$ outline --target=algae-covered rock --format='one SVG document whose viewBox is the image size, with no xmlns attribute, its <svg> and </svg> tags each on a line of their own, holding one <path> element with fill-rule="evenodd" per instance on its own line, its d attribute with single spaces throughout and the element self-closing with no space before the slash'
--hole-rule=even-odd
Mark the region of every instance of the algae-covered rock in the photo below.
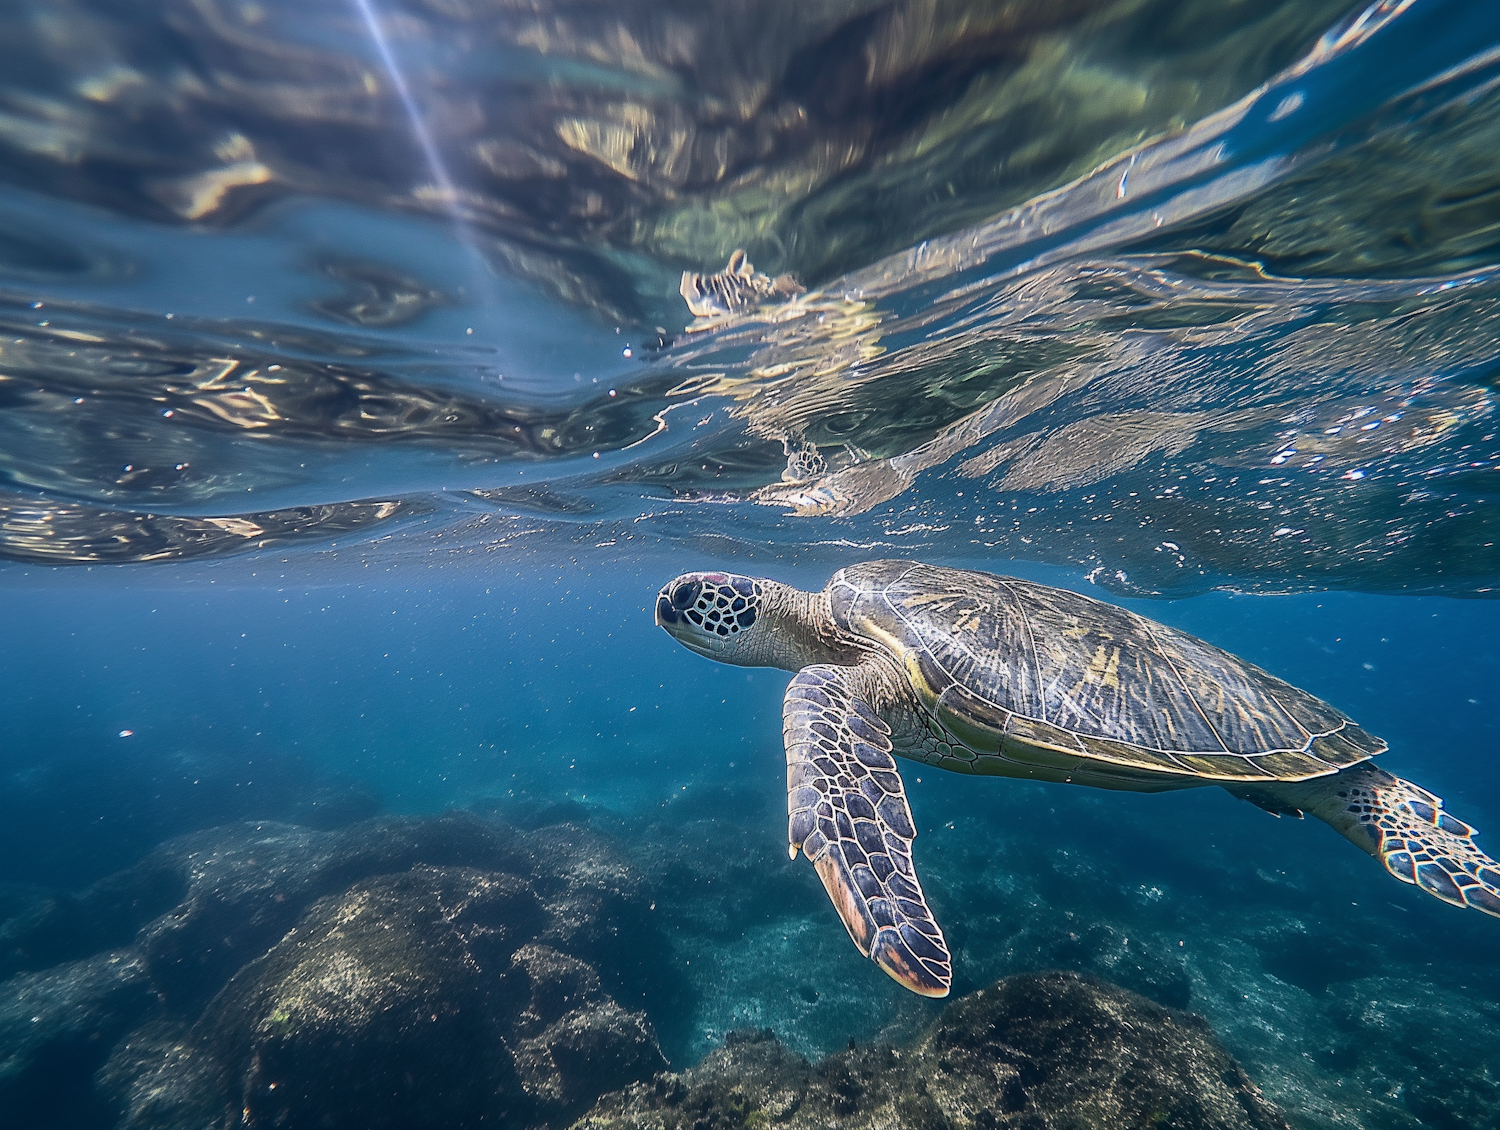
<svg viewBox="0 0 1500 1130">
<path fill-rule="evenodd" d="M 1108 983 L 1067 973 L 1014 977 L 955 1003 L 929 1034 L 921 1048 L 938 1071 L 929 1091 L 949 1110 L 980 1109 L 992 1081 L 1002 1081 L 1001 1093 L 1012 1102 L 1015 1125 L 1027 1125 L 1038 1114 L 1049 1124 L 1108 1127 L 1159 1125 L 1183 1128 L 1280 1127 L 1286 1125 L 1220 1043 L 1201 1016 L 1165 1008 Z"/>
<path fill-rule="evenodd" d="M 904 1049 L 883 1045 L 853 1047 L 814 1065 L 785 1049 L 769 1032 L 734 1037 L 697 1068 L 606 1096 L 573 1130 L 737 1130 L 751 1127 L 824 1128 L 907 1127 L 931 1130 L 1010 1128 L 1021 1130 L 1112 1130 L 1168 1126 L 1178 1130 L 1286 1130 L 1286 1125 L 1197 1015 L 1167 1009 L 1109 983 L 1067 972 L 1015 976 L 954 1002 L 914 1045 Z"/>
<path fill-rule="evenodd" d="M 488 986 L 507 966 L 506 944 L 532 935 L 544 913 L 530 885 L 512 876 L 461 869 L 426 869 L 374 879 L 315 905 L 286 939 L 238 974 L 200 1020 L 195 1034 L 224 1064 L 231 1108 L 241 1107 L 247 1126 L 314 1126 L 345 1117 L 370 1126 L 462 1124 L 524 1101 L 503 1049 L 503 1016 L 490 1006 Z"/>
<path fill-rule="evenodd" d="M 576 1113 L 601 1093 L 653 1075 L 667 1066 L 645 1013 L 627 1011 L 601 991 L 599 975 L 593 966 L 545 945 L 528 944 L 513 954 L 507 986 L 511 992 L 524 994 L 524 1006 L 510 1010 L 510 1037 L 516 1068 L 524 1089 L 544 1111 Z"/>
<path fill-rule="evenodd" d="M 140 959 L 129 950 L 99 954 L 92 958 L 66 963 L 44 973 L 22 974 L 0 984 L 0 1113 L 0 1125 L 25 1125 L 24 1114 L 45 1112 L 51 1125 L 84 1126 L 109 1116 L 108 1104 L 99 1102 L 87 1087 L 72 1087 L 79 1064 L 86 1073 L 103 1059 L 113 1042 L 149 1011 L 154 1001 Z"/>
<path fill-rule="evenodd" d="M 456 814 L 433 818 L 372 820 L 332 832 L 261 822 L 204 830 L 164 844 L 142 862 L 77 894 L 17 901 L 0 945 L 0 1002 L 0 1109 L 19 1125 L 128 1126 L 192 1130 L 225 1125 L 518 1126 L 567 1123 L 604 1092 L 650 1076 L 667 1066 L 643 1006 L 672 1017 L 677 996 L 649 895 L 605 838 L 567 823 L 521 832 L 497 822 Z"/>
<path fill-rule="evenodd" d="M 603 992 L 593 966 L 530 941 L 547 926 L 547 909 L 529 882 L 513 875 L 462 868 L 419 867 L 405 873 L 372 878 L 315 903 L 281 942 L 237 973 L 182 1040 L 168 1041 L 155 1070 L 134 1077 L 128 1124 L 140 1126 L 193 1126 L 206 1110 L 249 1127 L 385 1126 L 394 1127 L 524 1126 L 565 1117 L 587 1106 L 602 1089 L 652 1075 L 666 1066 L 645 1015 L 625 1010 Z M 601 1067 L 596 1078 L 586 1068 L 594 1061 Z"/>
</svg>

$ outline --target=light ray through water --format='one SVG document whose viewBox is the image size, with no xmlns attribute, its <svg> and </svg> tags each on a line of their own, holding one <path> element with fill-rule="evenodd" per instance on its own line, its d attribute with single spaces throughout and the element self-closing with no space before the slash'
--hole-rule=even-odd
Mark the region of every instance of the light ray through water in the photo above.
<svg viewBox="0 0 1500 1130">
<path fill-rule="evenodd" d="M 415 97 L 397 60 L 370 0 L 352 0 L 377 51 L 382 66 L 390 78 L 427 166 L 441 195 L 444 208 L 460 242 L 478 261 L 473 272 L 477 298 L 481 306 L 488 305 L 487 299 L 493 297 L 487 263 L 467 222 L 458 207 L 456 188 Z"/>
</svg>

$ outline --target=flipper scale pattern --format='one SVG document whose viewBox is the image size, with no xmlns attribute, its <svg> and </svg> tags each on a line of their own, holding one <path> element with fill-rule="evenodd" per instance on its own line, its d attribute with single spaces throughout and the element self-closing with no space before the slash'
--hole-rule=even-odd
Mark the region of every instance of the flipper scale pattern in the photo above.
<svg viewBox="0 0 1500 1130">
<path fill-rule="evenodd" d="M 1474 828 L 1443 810 L 1443 800 L 1421 787 L 1372 766 L 1363 766 L 1329 781 L 1325 787 L 1341 811 L 1317 813 L 1337 827 L 1344 824 L 1364 832 L 1371 850 L 1393 876 L 1453 905 L 1466 906 L 1500 917 L 1500 866 L 1476 845 Z"/>
<path fill-rule="evenodd" d="M 784 700 L 784 733 L 788 770 L 789 845 L 793 858 L 800 850 L 813 864 L 856 946 L 902 985 L 925 996 L 946 996 L 951 984 L 951 956 L 925 899 L 910 858 L 916 831 L 893 755 L 889 727 L 850 689 L 845 669 L 815 664 L 793 678 Z"/>
</svg>

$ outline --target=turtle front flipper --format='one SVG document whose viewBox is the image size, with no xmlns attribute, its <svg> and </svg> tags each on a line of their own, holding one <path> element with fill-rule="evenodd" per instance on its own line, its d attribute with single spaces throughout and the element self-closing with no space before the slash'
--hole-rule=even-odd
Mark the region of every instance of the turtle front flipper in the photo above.
<svg viewBox="0 0 1500 1130">
<path fill-rule="evenodd" d="M 1275 787 L 1276 797 L 1324 820 L 1365 851 L 1379 859 L 1393 876 L 1453 905 L 1466 906 L 1500 917 L 1500 865 L 1477 847 L 1474 828 L 1445 812 L 1440 797 L 1366 762 L 1323 778 Z"/>
<path fill-rule="evenodd" d="M 787 763 L 790 855 L 795 858 L 799 849 L 810 859 L 856 946 L 903 986 L 925 996 L 946 997 L 951 984 L 951 956 L 921 890 L 910 856 L 916 832 L 892 751 L 889 728 L 849 685 L 846 668 L 816 664 L 797 673 L 784 697 L 784 734 Z"/>
</svg>

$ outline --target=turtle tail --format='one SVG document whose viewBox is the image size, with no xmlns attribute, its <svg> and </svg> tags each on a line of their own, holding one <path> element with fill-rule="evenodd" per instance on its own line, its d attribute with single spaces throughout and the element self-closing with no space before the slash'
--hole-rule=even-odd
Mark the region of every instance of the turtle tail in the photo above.
<svg viewBox="0 0 1500 1130">
<path fill-rule="evenodd" d="M 1327 822 L 1362 849 L 1379 859 L 1393 876 L 1453 905 L 1466 906 L 1500 917 L 1500 865 L 1475 844 L 1476 829 L 1444 811 L 1441 799 L 1424 789 L 1365 762 L 1327 777 L 1279 787 L 1275 795 L 1287 811 L 1294 806 Z"/>
</svg>

